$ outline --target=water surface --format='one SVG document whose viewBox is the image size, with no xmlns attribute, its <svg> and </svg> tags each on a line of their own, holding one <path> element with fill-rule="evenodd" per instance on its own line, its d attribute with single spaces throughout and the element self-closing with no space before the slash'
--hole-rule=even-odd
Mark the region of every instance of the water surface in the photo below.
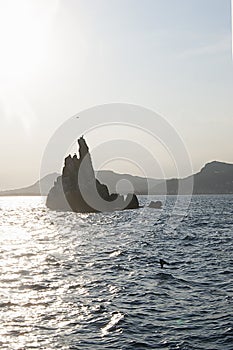
<svg viewBox="0 0 233 350">
<path fill-rule="evenodd" d="M 176 210 L 172 215 L 172 220 L 168 221 L 175 198 L 168 197 L 162 211 L 146 208 L 121 212 L 93 214 L 59 213 L 49 211 L 39 197 L 0 197 L 0 343 L 1 349 L 91 349 L 95 350 L 112 349 L 214 349 L 233 350 L 233 303 L 232 280 L 233 265 L 232 246 L 233 220 L 233 196 L 228 196 L 194 196 L 188 211 Z M 160 257 L 171 263 L 162 270 L 158 262 Z M 149 200 L 141 196 L 140 202 L 144 203 Z M 182 197 L 181 208 L 186 199 Z"/>
</svg>

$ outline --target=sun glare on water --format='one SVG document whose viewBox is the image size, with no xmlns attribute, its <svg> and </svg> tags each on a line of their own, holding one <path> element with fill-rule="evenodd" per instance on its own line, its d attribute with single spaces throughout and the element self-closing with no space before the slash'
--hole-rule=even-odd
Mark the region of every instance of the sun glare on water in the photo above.
<svg viewBox="0 0 233 350">
<path fill-rule="evenodd" d="M 28 240 L 31 238 L 31 234 L 27 231 L 19 227 L 12 226 L 6 225 L 7 226 L 2 226 L 1 231 L 0 238 L 0 242 L 4 243 L 13 244 L 16 242 Z"/>
</svg>

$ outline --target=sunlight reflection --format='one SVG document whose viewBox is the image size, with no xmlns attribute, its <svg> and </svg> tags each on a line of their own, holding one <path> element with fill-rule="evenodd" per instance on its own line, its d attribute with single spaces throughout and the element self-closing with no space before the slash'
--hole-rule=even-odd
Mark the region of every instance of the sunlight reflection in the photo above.
<svg viewBox="0 0 233 350">
<path fill-rule="evenodd" d="M 7 242 L 12 242 L 17 241 L 17 242 L 21 241 L 30 240 L 31 238 L 31 234 L 23 228 L 15 226 L 5 225 L 7 226 L 1 226 L 0 237 L 0 242 L 6 243 Z"/>
<path fill-rule="evenodd" d="M 103 337 L 109 334 L 110 331 L 116 328 L 117 324 L 124 318 L 124 315 L 119 312 L 116 312 L 115 314 L 114 312 L 109 322 L 106 326 L 101 329 L 101 333 Z M 119 331 L 121 331 L 120 329 Z"/>
</svg>

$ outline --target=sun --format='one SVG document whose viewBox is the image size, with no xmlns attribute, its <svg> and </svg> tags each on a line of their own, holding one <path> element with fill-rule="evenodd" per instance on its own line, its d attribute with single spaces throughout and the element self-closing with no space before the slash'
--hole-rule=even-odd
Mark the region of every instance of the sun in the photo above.
<svg viewBox="0 0 233 350">
<path fill-rule="evenodd" d="M 2 115 L 7 123 L 19 123 L 28 136 L 36 120 L 35 113 L 26 95 L 25 91 L 30 91 L 31 87 L 46 67 L 46 60 L 48 57 L 48 49 L 52 38 L 54 22 L 60 5 L 59 0 L 0 0 L 0 47 L 1 51 L 0 58 L 0 104 Z"/>
<path fill-rule="evenodd" d="M 43 1 L 21 0 L 0 0 L 0 43 L 1 47 L 0 64 L 0 73 L 1 79 L 14 82 L 21 81 L 31 77 L 29 76 L 37 71 L 40 64 L 45 58 L 49 35 L 54 17 L 56 13 L 58 2 L 53 0 L 48 2 Z"/>
</svg>

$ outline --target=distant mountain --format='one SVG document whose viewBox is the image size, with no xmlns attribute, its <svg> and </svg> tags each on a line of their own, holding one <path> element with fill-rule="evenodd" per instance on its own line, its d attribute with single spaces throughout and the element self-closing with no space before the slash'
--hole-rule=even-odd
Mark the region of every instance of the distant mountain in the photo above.
<svg viewBox="0 0 233 350">
<path fill-rule="evenodd" d="M 136 194 L 147 194 L 149 189 L 149 194 L 177 194 L 178 190 L 178 185 L 184 190 L 180 193 L 186 194 L 186 185 L 193 177 L 193 194 L 233 194 L 233 164 L 215 161 L 208 163 L 198 173 L 182 179 L 166 179 L 168 180 L 147 178 L 137 176 L 133 176 L 128 174 L 121 174 L 106 170 L 98 171 L 96 172 L 96 176 L 99 181 L 107 185 L 111 193 L 114 192 L 128 193 L 134 189 Z M 40 195 L 40 188 L 44 189 L 42 195 L 47 195 L 54 182 L 59 175 L 58 173 L 53 173 L 46 176 L 31 186 L 19 189 L 0 192 L 0 196 L 21 195 Z"/>
<path fill-rule="evenodd" d="M 118 187 L 120 193 L 128 193 L 132 188 L 136 189 L 136 193 L 148 193 L 148 187 L 151 188 L 161 183 L 162 180 L 151 179 L 147 179 L 142 177 L 134 176 L 127 174 L 122 174 L 116 173 L 112 171 L 107 170 L 104 170 L 96 172 L 96 177 L 100 182 L 105 184 L 108 186 L 110 193 L 116 192 Z M 54 182 L 60 174 L 56 173 L 52 173 L 44 177 L 39 181 L 32 185 L 24 188 L 16 189 L 12 190 L 0 191 L 0 196 L 5 196 L 28 195 L 47 195 L 52 186 L 53 186 Z M 42 193 L 40 192 L 42 188 Z"/>
<path fill-rule="evenodd" d="M 233 164 L 224 163 L 224 162 L 213 161 L 213 162 L 208 163 L 202 168 L 200 172 L 194 175 L 194 194 L 200 194 L 204 193 L 209 194 L 233 194 Z"/>
<path fill-rule="evenodd" d="M 39 180 L 34 184 L 30 186 L 18 189 L 2 191 L 0 191 L 0 196 L 32 196 L 43 195 L 47 195 L 52 186 L 53 186 L 54 182 L 59 175 L 58 173 L 52 173 L 47 175 L 40 180 Z M 41 190 L 42 188 L 42 194 L 41 192 L 40 188 Z"/>
<path fill-rule="evenodd" d="M 202 168 L 200 172 L 190 176 L 183 179 L 171 179 L 165 180 L 165 185 L 164 182 L 162 187 L 161 184 L 157 185 L 152 189 L 151 193 L 160 194 L 164 194 L 164 184 L 166 187 L 166 193 L 170 195 L 177 194 L 178 192 L 178 185 L 181 189 L 180 194 L 187 194 L 187 185 L 190 180 L 193 180 L 193 194 L 233 194 L 233 164 L 224 163 L 224 162 L 213 161 L 208 163 Z"/>
<path fill-rule="evenodd" d="M 164 183 L 164 180 L 134 176 L 127 174 L 122 174 L 116 173 L 112 171 L 106 170 L 96 171 L 96 176 L 99 181 L 106 184 L 108 188 L 111 193 L 117 192 L 124 193 L 129 193 L 131 190 L 137 194 L 146 194 L 154 187 Z"/>
</svg>

